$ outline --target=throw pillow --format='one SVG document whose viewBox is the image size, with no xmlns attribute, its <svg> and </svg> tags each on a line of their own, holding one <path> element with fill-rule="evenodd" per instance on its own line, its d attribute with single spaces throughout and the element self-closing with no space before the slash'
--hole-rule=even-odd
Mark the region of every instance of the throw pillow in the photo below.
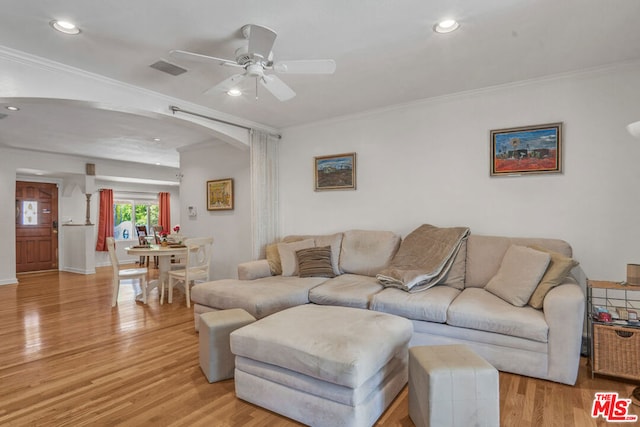
<svg viewBox="0 0 640 427">
<path fill-rule="evenodd" d="M 320 277 L 333 278 L 335 275 L 332 264 L 332 255 L 331 246 L 325 246 L 323 247 L 317 247 L 299 250 L 296 253 L 298 264 L 299 277 Z"/>
<path fill-rule="evenodd" d="M 543 252 L 549 253 L 551 258 L 549 265 L 543 277 L 531 296 L 528 303 L 532 308 L 541 309 L 543 306 L 543 302 L 546 295 L 551 289 L 563 282 L 573 268 L 580 264 L 573 259 L 565 256 L 557 252 L 549 250 L 540 246 L 530 244 L 530 248 Z"/>
<path fill-rule="evenodd" d="M 550 255 L 527 247 L 515 245 L 511 245 L 505 253 L 497 273 L 485 286 L 485 290 L 490 292 L 515 306 L 521 307 L 526 304 L 543 276 L 550 262 Z"/>
<path fill-rule="evenodd" d="M 340 233 L 335 233 L 337 234 L 316 236 L 314 239 L 316 246 L 320 247 L 325 246 L 329 246 L 331 250 L 331 262 L 333 270 L 334 277 L 340 275 L 341 273 L 339 265 L 339 261 L 343 235 Z"/>
<path fill-rule="evenodd" d="M 266 256 L 272 275 L 282 275 L 282 267 L 280 257 L 278 250 L 277 243 L 272 243 L 274 244 L 267 245 L 265 249 Z"/>
<path fill-rule="evenodd" d="M 343 237 L 343 233 L 337 233 L 329 235 L 290 235 L 286 236 L 281 240 L 286 243 L 287 243 L 310 239 L 314 239 L 315 246 L 319 247 L 324 246 L 330 246 L 332 253 L 332 264 L 335 276 L 342 274 L 339 265 Z"/>
<path fill-rule="evenodd" d="M 278 243 L 277 245 L 282 267 L 282 276 L 294 276 L 298 275 L 298 266 L 296 254 L 298 250 L 311 248 L 315 246 L 314 240 L 312 239 L 305 240 L 288 243 Z"/>
</svg>

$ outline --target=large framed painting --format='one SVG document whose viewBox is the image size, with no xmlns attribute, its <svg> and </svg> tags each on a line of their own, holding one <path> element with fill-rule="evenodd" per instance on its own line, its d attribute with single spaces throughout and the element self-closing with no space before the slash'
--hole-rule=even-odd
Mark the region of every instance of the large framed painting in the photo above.
<svg viewBox="0 0 640 427">
<path fill-rule="evenodd" d="M 314 165 L 315 185 L 315 191 L 336 190 L 356 190 L 356 152 L 350 153 L 315 157 Z"/>
<path fill-rule="evenodd" d="M 491 176 L 535 174 L 546 173 L 562 173 L 562 123 L 552 123 L 540 125 L 494 130 L 490 131 L 491 155 Z"/>
<path fill-rule="evenodd" d="M 211 211 L 226 210 L 233 210 L 234 199 L 233 178 L 225 178 L 227 179 L 222 179 L 207 181 L 207 209 Z"/>
</svg>

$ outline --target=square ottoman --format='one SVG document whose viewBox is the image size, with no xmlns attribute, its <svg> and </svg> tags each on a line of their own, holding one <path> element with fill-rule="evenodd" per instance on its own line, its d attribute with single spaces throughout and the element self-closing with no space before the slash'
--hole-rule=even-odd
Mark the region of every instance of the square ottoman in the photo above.
<svg viewBox="0 0 640 427">
<path fill-rule="evenodd" d="M 443 345 L 441 346 L 418 346 L 409 349 L 409 414 L 416 427 L 442 427 L 449 426 L 464 427 L 475 426 L 500 426 L 499 408 L 499 380 L 498 371 L 486 361 L 464 345 Z"/>
<path fill-rule="evenodd" d="M 203 313 L 201 316 L 200 322 L 201 326 L 199 334 L 199 360 L 201 368 L 210 383 L 227 379 L 232 378 L 234 374 L 235 364 L 234 365 L 235 358 L 230 349 L 230 333 L 239 328 L 257 320 L 243 309 L 230 309 Z"/>
<path fill-rule="evenodd" d="M 321 306 L 309 304 L 281 311 L 235 331 L 231 335 L 231 350 L 236 356 L 235 383 L 236 393 L 239 398 L 311 426 L 371 426 L 385 410 L 407 382 L 408 345 L 413 329 L 410 320 L 389 314 L 354 308 L 331 306 Z"/>
</svg>

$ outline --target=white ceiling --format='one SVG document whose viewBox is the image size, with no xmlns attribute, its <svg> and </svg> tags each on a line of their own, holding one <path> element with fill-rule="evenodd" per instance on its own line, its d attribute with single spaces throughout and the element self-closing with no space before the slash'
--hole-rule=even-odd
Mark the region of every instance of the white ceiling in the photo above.
<svg viewBox="0 0 640 427">
<path fill-rule="evenodd" d="M 2 45 L 277 128 L 291 126 L 441 95 L 640 59 L 640 1 L 636 0 L 453 0 L 382 0 L 374 2 L 361 0 L 260 0 L 212 1 L 122 0 L 98 1 L 74 0 L 38 1 L 0 0 L 0 41 Z M 17 137 L 22 146 L 43 146 L 45 151 L 95 153 L 96 144 L 103 148 L 102 156 L 114 158 L 118 151 L 110 148 L 133 144 L 158 153 L 151 160 L 176 164 L 176 147 L 148 142 L 157 134 L 179 133 L 187 144 L 199 142 L 207 135 L 198 130 L 151 118 L 97 110 L 80 113 L 77 109 L 92 109 L 86 105 L 68 105 L 52 114 L 52 104 L 33 102 L 34 114 L 21 110 L 25 117 L 10 127 L 7 120 L 0 121 L 0 144 Z M 280 103 L 262 88 L 256 101 L 254 91 L 235 99 L 222 94 L 204 95 L 205 90 L 236 72 L 234 68 L 176 61 L 168 55 L 172 48 L 232 59 L 236 48 L 245 43 L 239 29 L 250 22 L 272 28 L 279 34 L 273 50 L 275 60 L 332 58 L 338 63 L 335 75 L 280 75 L 298 95 L 290 101 Z M 53 19 L 72 19 L 83 31 L 77 37 L 54 32 L 48 24 Z M 462 26 L 458 31 L 443 36 L 431 31 L 435 22 L 444 17 L 456 17 Z M 177 78 L 148 67 L 160 58 L 189 69 Z M 47 133 L 28 122 L 47 115 Z M 72 114 L 83 114 L 85 125 L 67 118 Z M 73 141 L 92 141 L 81 147 Z"/>
</svg>

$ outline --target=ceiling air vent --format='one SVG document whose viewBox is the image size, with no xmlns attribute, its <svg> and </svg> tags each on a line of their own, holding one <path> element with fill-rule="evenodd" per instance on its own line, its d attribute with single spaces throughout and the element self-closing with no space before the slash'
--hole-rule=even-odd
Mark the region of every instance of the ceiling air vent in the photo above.
<svg viewBox="0 0 640 427">
<path fill-rule="evenodd" d="M 166 73 L 175 76 L 185 73 L 187 70 L 183 68 L 165 61 L 160 60 L 150 65 L 150 67 Z"/>
</svg>

